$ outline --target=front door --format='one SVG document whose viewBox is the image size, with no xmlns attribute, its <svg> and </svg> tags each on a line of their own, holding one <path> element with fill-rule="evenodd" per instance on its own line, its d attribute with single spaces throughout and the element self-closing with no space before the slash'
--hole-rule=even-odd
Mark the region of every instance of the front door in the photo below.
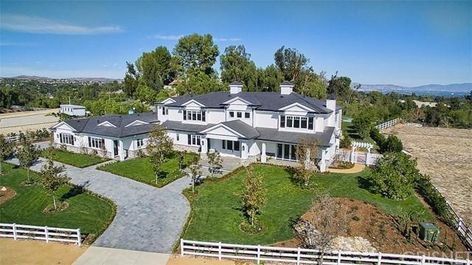
<svg viewBox="0 0 472 265">
<path fill-rule="evenodd" d="M 119 142 L 118 140 L 114 140 L 114 156 L 118 156 L 118 148 Z"/>
</svg>

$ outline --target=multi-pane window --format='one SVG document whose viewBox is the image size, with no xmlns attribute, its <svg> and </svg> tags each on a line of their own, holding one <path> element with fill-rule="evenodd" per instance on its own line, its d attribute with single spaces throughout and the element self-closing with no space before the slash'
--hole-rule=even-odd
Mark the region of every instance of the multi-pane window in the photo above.
<svg viewBox="0 0 472 265">
<path fill-rule="evenodd" d="M 88 141 L 89 147 L 93 148 L 102 149 L 104 148 L 105 144 L 105 142 L 103 138 L 88 137 Z"/>
<path fill-rule="evenodd" d="M 296 155 L 296 151 L 297 145 L 285 144 L 277 144 L 277 157 L 278 159 L 289 160 L 297 160 Z"/>
<path fill-rule="evenodd" d="M 64 133 L 60 133 L 59 135 L 60 141 L 61 144 L 65 144 L 74 145 L 74 136 L 71 134 Z"/>
<path fill-rule="evenodd" d="M 312 130 L 313 128 L 313 117 L 292 116 L 286 116 L 282 115 L 281 117 L 280 115 L 280 127 L 283 128 L 299 128 Z"/>
<path fill-rule="evenodd" d="M 237 112 L 237 118 L 242 118 L 242 112 Z"/>
<path fill-rule="evenodd" d="M 162 107 L 162 115 L 168 115 L 168 108 L 166 107 Z"/>
<path fill-rule="evenodd" d="M 230 111 L 232 112 L 229 112 L 230 117 L 234 118 L 232 117 L 234 117 L 234 112 Z"/>
<path fill-rule="evenodd" d="M 226 150 L 235 151 L 239 151 L 240 149 L 240 145 L 239 141 L 222 140 L 222 149 Z"/>
<path fill-rule="evenodd" d="M 143 146 L 144 146 L 144 142 L 143 139 L 137 139 L 136 142 L 137 147 L 139 148 Z"/>
<path fill-rule="evenodd" d="M 250 118 L 250 112 L 245 112 L 245 118 Z"/>
<path fill-rule="evenodd" d="M 188 138 L 188 145 L 193 145 L 200 146 L 201 142 L 201 136 L 199 135 L 190 135 L 189 133 Z"/>
<path fill-rule="evenodd" d="M 194 111 L 184 110 L 183 113 L 183 120 L 189 120 L 202 121 L 206 121 L 206 115 L 204 111 Z"/>
</svg>

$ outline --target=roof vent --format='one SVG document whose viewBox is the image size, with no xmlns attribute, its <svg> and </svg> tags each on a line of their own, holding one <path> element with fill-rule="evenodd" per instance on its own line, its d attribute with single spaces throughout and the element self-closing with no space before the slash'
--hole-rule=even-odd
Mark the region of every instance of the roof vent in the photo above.
<svg viewBox="0 0 472 265">
<path fill-rule="evenodd" d="M 288 81 L 283 81 L 280 86 L 280 90 L 282 95 L 288 95 L 292 93 L 293 92 L 294 84 Z"/>
<path fill-rule="evenodd" d="M 242 90 L 243 84 L 240 82 L 235 82 L 237 81 L 233 82 L 229 85 L 230 89 L 230 94 L 236 94 L 242 92 Z"/>
</svg>

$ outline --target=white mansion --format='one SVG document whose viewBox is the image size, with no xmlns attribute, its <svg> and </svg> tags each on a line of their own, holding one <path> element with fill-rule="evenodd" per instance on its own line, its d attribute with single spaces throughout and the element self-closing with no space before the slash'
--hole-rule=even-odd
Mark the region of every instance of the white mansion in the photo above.
<svg viewBox="0 0 472 265">
<path fill-rule="evenodd" d="M 205 154 L 212 151 L 218 151 L 222 155 L 265 162 L 269 159 L 296 160 L 295 148 L 302 138 L 313 138 L 319 144 L 318 165 L 321 171 L 325 171 L 334 158 L 339 142 L 341 130 L 342 110 L 336 106 L 336 100 L 331 98 L 325 101 L 303 96 L 293 92 L 293 84 L 284 81 L 280 87 L 280 93 L 272 92 L 242 92 L 242 83 L 231 83 L 229 92 L 216 92 L 194 96 L 187 95 L 169 98 L 157 104 L 155 112 L 124 115 L 102 116 L 64 121 L 52 127 L 54 134 L 54 144 L 65 145 L 69 150 L 84 152 L 95 150 L 111 158 L 121 160 L 135 157 L 138 150 L 145 148 L 148 133 L 155 124 L 161 124 L 167 129 L 169 137 L 173 140 L 175 149 L 188 149 Z"/>
</svg>

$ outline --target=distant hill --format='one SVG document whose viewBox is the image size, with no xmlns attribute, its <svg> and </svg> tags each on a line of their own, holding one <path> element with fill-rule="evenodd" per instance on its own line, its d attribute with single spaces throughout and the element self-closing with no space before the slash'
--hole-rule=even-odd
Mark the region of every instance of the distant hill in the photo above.
<svg viewBox="0 0 472 265">
<path fill-rule="evenodd" d="M 117 79 L 101 77 L 83 77 L 63 78 L 54 78 L 38 76 L 18 75 L 20 76 L 8 77 L 1 77 L 4 79 L 13 79 L 22 80 L 29 81 L 27 80 L 46 81 L 50 81 L 61 80 L 68 81 L 97 82 L 104 83 L 116 81 L 121 81 L 121 79 Z"/>
<path fill-rule="evenodd" d="M 410 94 L 414 93 L 418 95 L 446 96 L 460 96 L 468 94 L 472 91 L 472 83 L 458 83 L 456 84 L 446 84 L 448 85 L 433 84 L 411 87 L 401 86 L 390 84 L 361 84 L 360 91 L 378 91 L 384 93 L 394 92 L 402 94 Z M 354 84 L 355 86 L 359 84 Z"/>
</svg>

